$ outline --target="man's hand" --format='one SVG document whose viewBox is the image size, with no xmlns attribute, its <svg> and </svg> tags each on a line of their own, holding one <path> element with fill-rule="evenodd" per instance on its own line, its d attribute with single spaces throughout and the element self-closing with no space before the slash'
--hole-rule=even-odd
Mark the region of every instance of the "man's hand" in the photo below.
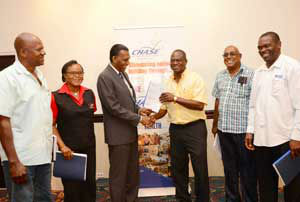
<svg viewBox="0 0 300 202">
<path fill-rule="evenodd" d="M 163 109 L 160 109 L 159 112 L 156 113 L 152 113 L 150 116 L 150 120 L 151 118 L 152 122 L 156 122 L 156 120 L 160 119 L 166 115 L 167 114 L 167 110 Z"/>
<path fill-rule="evenodd" d="M 246 133 L 245 140 L 245 146 L 247 149 L 252 151 L 255 150 L 253 143 L 253 134 L 251 133 Z"/>
<path fill-rule="evenodd" d="M 9 117 L 1 116 L 0 114 L 0 141 L 5 152 L 7 156 L 9 164 L 9 167 L 10 175 L 13 181 L 17 184 L 22 184 L 26 183 L 27 179 L 27 174 L 26 167 L 22 164 L 18 158 L 18 156 L 14 145 L 12 129 L 11 123 Z"/>
<path fill-rule="evenodd" d="M 20 162 L 12 162 L 14 163 L 9 163 L 10 173 L 10 175 L 15 184 L 25 184 L 27 181 L 27 174 L 26 167 Z"/>
<path fill-rule="evenodd" d="M 151 109 L 145 108 L 140 108 L 138 114 L 139 112 L 139 115 L 145 116 L 149 116 L 153 111 Z"/>
<path fill-rule="evenodd" d="M 159 98 L 159 99 L 161 103 L 168 102 L 173 102 L 174 100 L 174 95 L 172 93 L 166 92 L 167 93 L 162 93 Z"/>
<path fill-rule="evenodd" d="M 150 127 L 149 128 L 153 126 L 154 122 L 151 121 L 150 117 L 146 116 L 142 116 L 140 122 L 142 124 L 146 127 Z"/>
<path fill-rule="evenodd" d="M 149 116 L 151 121 L 151 122 L 155 123 L 156 121 L 155 115 L 157 114 L 153 114 Z"/>
<path fill-rule="evenodd" d="M 212 127 L 212 131 L 214 138 L 217 133 L 218 129 L 218 128 L 219 127 Z"/>
<path fill-rule="evenodd" d="M 69 147 L 65 146 L 64 146 L 61 148 L 60 149 L 63 155 L 65 160 L 71 160 L 73 156 L 73 152 Z"/>
<path fill-rule="evenodd" d="M 300 141 L 294 140 L 290 140 L 289 144 L 291 152 L 291 156 L 293 160 L 294 158 L 300 156 Z"/>
<path fill-rule="evenodd" d="M 212 132 L 215 138 L 215 136 L 218 130 L 218 126 L 219 110 L 219 98 L 216 98 L 215 103 L 213 118 L 212 131 Z"/>
</svg>

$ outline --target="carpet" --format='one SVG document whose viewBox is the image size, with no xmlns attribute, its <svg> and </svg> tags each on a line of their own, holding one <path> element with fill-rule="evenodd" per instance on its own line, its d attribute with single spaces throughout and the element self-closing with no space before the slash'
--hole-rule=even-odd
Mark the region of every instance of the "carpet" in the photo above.
<svg viewBox="0 0 300 202">
<path fill-rule="evenodd" d="M 210 177 L 210 190 L 211 202 L 223 202 L 225 201 L 224 196 L 224 177 Z M 108 184 L 108 179 L 98 179 L 97 182 L 97 198 L 96 202 L 108 202 L 110 201 Z M 174 202 L 176 201 L 174 196 L 164 196 L 162 197 L 149 197 L 139 198 L 139 202 Z M 55 190 L 51 193 L 53 193 L 53 201 L 56 202 L 63 202 L 63 191 L 55 191 Z M 8 202 L 6 195 L 7 194 L 5 190 L 0 190 L 0 202 Z M 281 189 L 279 189 L 279 198 L 278 202 L 284 202 L 283 197 L 283 193 Z M 190 178 L 191 185 L 193 185 L 193 178 Z M 193 191 L 193 186 L 191 186 L 192 191 L 192 195 L 194 198 Z"/>
</svg>

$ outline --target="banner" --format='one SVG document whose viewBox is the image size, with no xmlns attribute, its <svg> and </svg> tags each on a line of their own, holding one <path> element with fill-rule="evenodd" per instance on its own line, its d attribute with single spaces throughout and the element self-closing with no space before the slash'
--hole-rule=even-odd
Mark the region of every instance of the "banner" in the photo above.
<svg viewBox="0 0 300 202">
<path fill-rule="evenodd" d="M 163 85 L 164 80 L 168 79 L 172 72 L 169 63 L 171 54 L 174 50 L 183 48 L 183 26 L 173 26 L 171 27 L 146 27 L 124 28 L 114 28 L 115 42 L 123 44 L 129 48 L 130 56 L 130 64 L 126 70 L 135 89 L 137 96 L 137 104 L 142 107 L 145 102 L 145 97 L 150 83 L 160 84 Z M 140 185 L 139 196 L 175 195 L 175 190 L 170 175 L 170 142 L 168 130 L 169 124 L 166 117 L 156 122 L 153 128 L 149 129 L 139 125 L 138 130 L 139 160 L 141 181 Z"/>
</svg>

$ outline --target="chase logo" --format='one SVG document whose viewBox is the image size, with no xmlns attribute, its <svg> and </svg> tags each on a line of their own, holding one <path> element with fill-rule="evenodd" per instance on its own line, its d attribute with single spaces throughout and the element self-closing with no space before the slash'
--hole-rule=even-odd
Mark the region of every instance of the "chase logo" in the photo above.
<svg viewBox="0 0 300 202">
<path fill-rule="evenodd" d="M 132 56 L 135 57 L 142 57 L 153 56 L 158 55 L 158 54 L 160 50 L 160 49 L 156 47 L 158 46 L 159 42 L 154 46 L 153 47 L 149 46 L 144 46 L 138 49 L 134 49 L 131 53 Z"/>
</svg>

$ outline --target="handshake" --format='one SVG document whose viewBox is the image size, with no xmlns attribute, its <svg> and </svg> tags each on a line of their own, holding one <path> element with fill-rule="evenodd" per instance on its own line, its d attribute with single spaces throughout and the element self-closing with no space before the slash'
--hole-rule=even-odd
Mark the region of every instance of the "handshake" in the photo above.
<svg viewBox="0 0 300 202">
<path fill-rule="evenodd" d="M 141 115 L 140 123 L 149 128 L 153 126 L 156 121 L 166 115 L 167 111 L 168 110 L 160 108 L 159 111 L 159 112 L 156 113 L 150 109 L 146 108 L 140 108 L 138 113 Z M 167 92 L 160 94 L 159 100 L 161 103 L 176 102 L 177 98 L 177 97 L 174 96 L 174 94 Z"/>
<path fill-rule="evenodd" d="M 153 113 L 154 113 L 151 109 L 145 108 L 140 108 L 139 111 L 139 115 L 141 115 L 140 123 L 144 125 L 145 127 L 149 128 L 153 126 L 156 120 Z"/>
</svg>

